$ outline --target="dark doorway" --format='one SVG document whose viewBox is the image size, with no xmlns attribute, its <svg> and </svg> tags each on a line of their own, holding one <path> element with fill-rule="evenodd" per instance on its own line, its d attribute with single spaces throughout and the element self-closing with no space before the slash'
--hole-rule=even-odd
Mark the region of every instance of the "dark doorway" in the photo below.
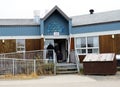
<svg viewBox="0 0 120 87">
<path fill-rule="evenodd" d="M 63 57 L 61 62 L 66 62 L 68 55 L 68 43 L 67 39 L 54 39 L 55 50 L 57 53 L 58 50 L 62 53 Z"/>
</svg>

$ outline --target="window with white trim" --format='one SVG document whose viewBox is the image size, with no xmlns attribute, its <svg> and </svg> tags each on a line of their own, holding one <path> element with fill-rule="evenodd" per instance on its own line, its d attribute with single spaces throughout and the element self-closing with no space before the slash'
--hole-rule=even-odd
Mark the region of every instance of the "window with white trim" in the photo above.
<svg viewBox="0 0 120 87">
<path fill-rule="evenodd" d="M 78 54 L 81 55 L 91 53 L 99 53 L 99 38 L 96 36 L 93 36 L 89 37 L 77 37 L 75 41 L 77 41 L 75 43 L 75 47 Z"/>
<path fill-rule="evenodd" d="M 25 50 L 25 40 L 23 39 L 17 39 L 16 42 L 16 51 L 19 52 L 24 52 Z"/>
</svg>

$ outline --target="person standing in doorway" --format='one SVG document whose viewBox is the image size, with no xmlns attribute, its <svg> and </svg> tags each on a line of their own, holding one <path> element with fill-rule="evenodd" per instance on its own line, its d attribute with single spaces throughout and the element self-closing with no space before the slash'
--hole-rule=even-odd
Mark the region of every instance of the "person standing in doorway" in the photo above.
<svg viewBox="0 0 120 87">
<path fill-rule="evenodd" d="M 47 47 L 49 59 L 53 59 L 53 52 L 54 48 L 52 44 L 50 42 L 48 46 L 49 47 Z"/>
<path fill-rule="evenodd" d="M 59 49 L 57 52 L 57 62 L 60 63 L 61 63 L 63 59 L 63 55 L 60 51 Z"/>
<path fill-rule="evenodd" d="M 59 49 L 58 43 L 55 43 L 54 50 L 56 54 L 57 54 L 57 53 Z"/>
</svg>

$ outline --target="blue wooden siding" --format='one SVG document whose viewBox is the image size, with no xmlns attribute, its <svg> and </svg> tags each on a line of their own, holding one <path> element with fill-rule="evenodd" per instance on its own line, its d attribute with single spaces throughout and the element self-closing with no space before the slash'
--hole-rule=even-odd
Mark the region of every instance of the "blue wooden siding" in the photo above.
<svg viewBox="0 0 120 87">
<path fill-rule="evenodd" d="M 57 11 L 56 11 L 51 15 L 49 15 L 51 16 L 47 18 L 44 22 L 44 35 L 53 35 L 55 31 L 56 32 L 59 32 L 60 35 L 68 35 L 69 33 L 69 22 Z"/>
<path fill-rule="evenodd" d="M 40 35 L 40 26 L 0 26 L 0 36 L 33 36 Z"/>
<path fill-rule="evenodd" d="M 120 30 L 120 22 L 113 22 L 113 23 L 99 24 L 94 25 L 82 26 L 76 27 L 72 27 L 71 33 L 74 34 L 85 33 L 98 32 L 107 31 Z"/>
</svg>

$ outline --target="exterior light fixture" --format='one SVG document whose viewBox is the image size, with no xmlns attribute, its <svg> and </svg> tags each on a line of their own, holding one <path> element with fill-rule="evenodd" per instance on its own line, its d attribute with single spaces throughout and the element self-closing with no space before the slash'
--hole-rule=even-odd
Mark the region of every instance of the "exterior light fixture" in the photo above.
<svg viewBox="0 0 120 87">
<path fill-rule="evenodd" d="M 5 42 L 5 40 L 3 38 L 2 41 L 3 45 Z"/>
<path fill-rule="evenodd" d="M 115 38 L 113 33 L 112 38 L 114 39 Z"/>
</svg>

